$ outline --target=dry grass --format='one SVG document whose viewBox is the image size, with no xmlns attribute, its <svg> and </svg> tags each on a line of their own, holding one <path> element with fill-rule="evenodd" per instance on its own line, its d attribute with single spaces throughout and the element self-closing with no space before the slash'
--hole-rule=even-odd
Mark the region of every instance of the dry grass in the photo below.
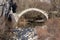
<svg viewBox="0 0 60 40">
<path fill-rule="evenodd" d="M 39 39 L 40 40 L 48 38 L 46 37 L 50 37 L 50 39 L 48 40 L 60 40 L 60 19 L 58 18 L 54 19 L 50 19 L 46 22 L 47 28 L 48 29 L 43 29 L 40 27 L 37 28 L 37 32 Z M 51 36 L 52 35 L 54 36 Z M 41 39 L 41 37 L 42 37 L 42 38 Z"/>
<path fill-rule="evenodd" d="M 37 8 L 42 9 L 48 11 L 54 7 L 52 5 L 45 2 L 43 2 L 37 1 L 36 3 L 36 0 L 35 1 L 31 0 L 16 0 L 17 6 L 17 12 L 20 12 L 24 10 L 24 9 L 31 8 Z"/>
<path fill-rule="evenodd" d="M 6 17 L 2 17 L 1 15 L 0 20 L 0 40 L 8 40 L 12 35 L 13 34 L 9 32 L 12 32 L 9 30 L 13 28 L 13 24 L 12 23 L 7 21 L 5 18 Z"/>
<path fill-rule="evenodd" d="M 19 19 L 17 25 L 17 26 L 23 28 L 21 27 L 25 27 L 29 24 L 27 24 L 27 20 L 22 16 L 23 17 Z"/>
</svg>

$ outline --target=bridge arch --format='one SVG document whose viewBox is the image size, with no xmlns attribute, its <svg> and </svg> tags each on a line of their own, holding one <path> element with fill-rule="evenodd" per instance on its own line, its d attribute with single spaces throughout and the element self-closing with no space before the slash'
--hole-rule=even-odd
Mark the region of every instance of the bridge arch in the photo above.
<svg viewBox="0 0 60 40">
<path fill-rule="evenodd" d="M 30 11 L 36 11 L 42 13 L 46 18 L 48 21 L 48 14 L 44 11 L 40 9 L 36 8 L 28 8 L 30 9 L 26 9 L 22 11 L 22 12 L 18 14 L 18 18 L 14 18 L 16 19 L 16 23 L 22 15 Z"/>
<path fill-rule="evenodd" d="M 24 14 L 30 11 L 36 11 L 42 13 L 46 18 L 48 21 L 48 14 L 44 11 L 40 9 L 34 8 L 31 8 L 27 9 L 23 11 L 18 15 L 19 17 L 19 18 Z"/>
</svg>

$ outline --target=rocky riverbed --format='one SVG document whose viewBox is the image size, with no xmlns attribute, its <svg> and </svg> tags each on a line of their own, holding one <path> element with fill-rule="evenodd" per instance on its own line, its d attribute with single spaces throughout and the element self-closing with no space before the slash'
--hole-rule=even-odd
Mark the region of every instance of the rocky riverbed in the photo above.
<svg viewBox="0 0 60 40">
<path fill-rule="evenodd" d="M 29 28 L 31 27 L 27 28 L 20 29 L 22 28 L 20 28 L 13 30 L 15 35 L 13 37 L 14 39 L 19 40 L 37 40 L 38 38 L 38 37 L 35 30 L 33 29 L 35 28 Z"/>
</svg>

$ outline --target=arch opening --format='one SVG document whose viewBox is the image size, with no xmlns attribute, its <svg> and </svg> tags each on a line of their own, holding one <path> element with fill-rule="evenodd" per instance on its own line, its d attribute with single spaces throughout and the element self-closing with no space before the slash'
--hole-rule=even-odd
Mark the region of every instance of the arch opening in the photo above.
<svg viewBox="0 0 60 40">
<path fill-rule="evenodd" d="M 30 11 L 36 11 L 42 13 L 46 18 L 48 21 L 48 14 L 44 11 L 40 9 L 34 8 L 28 8 L 30 9 L 26 9 L 19 14 L 18 15 L 19 18 L 15 20 L 17 21 L 15 22 L 17 22 L 22 15 Z"/>
</svg>

